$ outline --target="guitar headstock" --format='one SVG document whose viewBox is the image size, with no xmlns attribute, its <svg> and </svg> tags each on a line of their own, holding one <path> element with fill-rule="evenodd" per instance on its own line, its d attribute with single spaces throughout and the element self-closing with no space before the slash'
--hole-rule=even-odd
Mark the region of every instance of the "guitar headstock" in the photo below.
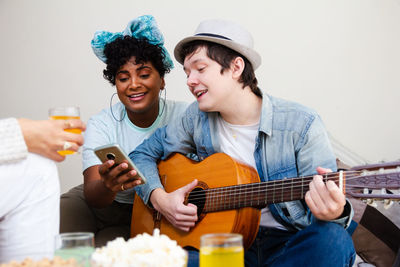
<svg viewBox="0 0 400 267">
<path fill-rule="evenodd" d="M 362 199 L 369 204 L 374 205 L 376 200 L 383 201 L 385 209 L 389 207 L 393 204 L 393 201 L 400 201 L 400 162 L 388 162 L 390 163 L 385 163 L 353 167 L 351 170 L 346 173 L 346 194 L 352 197 Z"/>
</svg>

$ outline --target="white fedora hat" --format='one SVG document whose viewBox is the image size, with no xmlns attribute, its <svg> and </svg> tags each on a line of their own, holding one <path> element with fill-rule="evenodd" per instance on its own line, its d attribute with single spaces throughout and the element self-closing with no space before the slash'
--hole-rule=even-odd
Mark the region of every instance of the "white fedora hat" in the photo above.
<svg viewBox="0 0 400 267">
<path fill-rule="evenodd" d="M 260 66 L 261 62 L 261 57 L 253 48 L 253 38 L 249 32 L 241 26 L 233 22 L 213 19 L 214 20 L 206 20 L 200 23 L 195 32 L 194 35 L 183 39 L 175 46 L 174 53 L 175 58 L 179 63 L 183 64 L 184 60 L 180 54 L 183 46 L 189 42 L 196 40 L 202 40 L 220 44 L 237 52 L 246 58 L 252 65 L 255 71 Z"/>
</svg>

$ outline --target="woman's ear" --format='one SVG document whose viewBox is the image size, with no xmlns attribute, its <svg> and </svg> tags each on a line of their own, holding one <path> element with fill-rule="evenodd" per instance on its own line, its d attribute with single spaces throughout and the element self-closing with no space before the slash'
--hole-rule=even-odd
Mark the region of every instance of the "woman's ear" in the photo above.
<svg viewBox="0 0 400 267">
<path fill-rule="evenodd" d="M 231 65 L 232 75 L 233 78 L 239 80 L 244 70 L 245 64 L 245 63 L 242 57 L 237 57 L 232 61 Z"/>
</svg>

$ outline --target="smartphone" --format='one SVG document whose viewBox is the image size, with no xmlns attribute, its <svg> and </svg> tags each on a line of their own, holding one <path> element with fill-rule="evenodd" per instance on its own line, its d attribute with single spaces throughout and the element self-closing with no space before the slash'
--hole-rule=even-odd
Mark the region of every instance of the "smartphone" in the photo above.
<svg viewBox="0 0 400 267">
<path fill-rule="evenodd" d="M 128 165 L 128 169 L 125 171 L 128 172 L 133 169 L 136 170 L 137 174 L 133 179 L 137 179 L 141 178 L 142 182 L 141 184 L 145 184 L 147 181 L 145 177 L 143 175 L 134 164 L 131 160 L 123 151 L 119 146 L 118 144 L 108 144 L 110 145 L 106 145 L 98 147 L 94 149 L 94 152 L 97 156 L 103 163 L 107 161 L 108 160 L 112 160 L 115 162 L 115 166 L 119 165 L 120 164 L 125 160 Z"/>
</svg>

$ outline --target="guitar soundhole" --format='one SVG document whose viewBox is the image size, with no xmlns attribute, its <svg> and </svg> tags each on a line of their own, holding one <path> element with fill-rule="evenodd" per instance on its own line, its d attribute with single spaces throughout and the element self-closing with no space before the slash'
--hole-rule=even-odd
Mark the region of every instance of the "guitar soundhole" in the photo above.
<svg viewBox="0 0 400 267">
<path fill-rule="evenodd" d="M 199 220 L 200 220 L 202 216 L 201 215 L 204 209 L 205 204 L 206 200 L 206 196 L 205 191 L 201 188 L 197 187 L 190 192 L 188 197 L 187 200 L 188 203 L 191 203 L 197 206 L 197 213 Z"/>
</svg>

